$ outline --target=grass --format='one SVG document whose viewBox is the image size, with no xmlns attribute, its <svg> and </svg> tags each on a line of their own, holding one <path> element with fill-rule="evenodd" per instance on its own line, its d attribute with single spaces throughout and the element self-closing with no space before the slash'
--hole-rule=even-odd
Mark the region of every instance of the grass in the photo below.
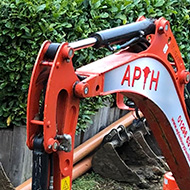
<svg viewBox="0 0 190 190">
<path fill-rule="evenodd" d="M 93 173 L 95 172 L 91 172 L 89 173 L 88 173 L 79 178 L 74 181 L 72 186 L 72 190 L 106 190 L 104 189 L 113 190 L 136 190 L 138 189 L 134 186 L 130 185 L 126 183 L 120 183 L 110 179 L 104 178 L 103 179 L 100 175 Z"/>
</svg>

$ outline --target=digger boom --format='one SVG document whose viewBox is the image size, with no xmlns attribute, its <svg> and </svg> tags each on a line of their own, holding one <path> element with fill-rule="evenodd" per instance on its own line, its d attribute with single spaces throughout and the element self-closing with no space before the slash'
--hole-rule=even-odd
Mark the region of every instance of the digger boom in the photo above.
<svg viewBox="0 0 190 190">
<path fill-rule="evenodd" d="M 141 110 L 147 121 L 177 182 L 180 190 L 186 190 L 190 188 L 190 122 L 184 97 L 184 88 L 189 82 L 190 74 L 186 70 L 177 44 L 170 28 L 169 22 L 163 18 L 157 20 L 147 19 L 141 17 L 134 23 L 92 34 L 89 38 L 75 42 L 69 43 L 65 42 L 60 44 L 47 41 L 44 42 L 39 52 L 33 71 L 29 88 L 27 112 L 27 145 L 34 152 L 33 163 L 32 190 L 42 189 L 71 190 L 72 182 L 73 157 L 75 130 L 78 118 L 80 98 L 99 96 L 115 93 L 117 94 L 117 104 L 120 109 L 134 109 L 125 105 L 124 100 L 125 96 L 134 101 L 136 106 Z M 103 58 L 80 68 L 75 71 L 73 67 L 72 60 L 75 51 L 89 47 L 99 48 L 104 47 L 112 51 L 119 50 L 111 55 Z"/>
</svg>

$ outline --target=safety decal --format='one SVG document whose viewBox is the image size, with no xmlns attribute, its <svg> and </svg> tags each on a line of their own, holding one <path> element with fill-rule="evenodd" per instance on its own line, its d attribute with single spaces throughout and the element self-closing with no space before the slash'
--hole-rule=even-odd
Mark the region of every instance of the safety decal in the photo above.
<svg viewBox="0 0 190 190">
<path fill-rule="evenodd" d="M 174 127 L 174 131 L 178 139 L 178 140 L 180 143 L 182 149 L 185 154 L 186 157 L 189 162 L 190 162 L 190 131 L 188 126 L 186 122 L 184 122 L 182 115 L 179 115 L 176 121 L 175 120 L 173 117 L 171 120 Z"/>
<path fill-rule="evenodd" d="M 61 180 L 61 190 L 70 190 L 70 176 L 68 176 L 66 177 Z"/>
</svg>

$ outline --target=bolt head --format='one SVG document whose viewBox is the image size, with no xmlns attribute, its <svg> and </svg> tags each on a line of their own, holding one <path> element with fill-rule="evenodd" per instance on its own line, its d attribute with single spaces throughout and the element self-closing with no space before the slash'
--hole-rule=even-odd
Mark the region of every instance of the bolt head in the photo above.
<svg viewBox="0 0 190 190">
<path fill-rule="evenodd" d="M 190 74 L 187 74 L 186 77 L 186 81 L 189 82 L 190 80 Z"/>
<path fill-rule="evenodd" d="M 159 35 L 160 34 L 163 34 L 164 33 L 164 29 L 163 26 L 160 26 L 158 30 Z"/>
<path fill-rule="evenodd" d="M 165 31 L 167 31 L 169 27 L 167 23 L 165 26 Z"/>
<path fill-rule="evenodd" d="M 160 31 L 163 31 L 163 27 L 161 25 L 159 28 Z"/>
<path fill-rule="evenodd" d="M 89 90 L 88 87 L 85 87 L 84 90 L 84 94 L 87 95 Z"/>
<path fill-rule="evenodd" d="M 141 37 L 145 35 L 145 33 L 142 29 L 140 32 L 140 35 Z"/>
<path fill-rule="evenodd" d="M 74 51 L 71 47 L 68 52 L 68 57 L 71 58 L 73 56 L 74 52 Z"/>
<path fill-rule="evenodd" d="M 60 66 L 60 62 L 57 62 L 56 65 L 57 70 Z"/>
<path fill-rule="evenodd" d="M 70 58 L 67 58 L 66 61 L 68 64 L 70 62 Z"/>
<path fill-rule="evenodd" d="M 54 142 L 53 147 L 54 150 L 57 150 L 58 146 L 58 143 L 56 142 Z"/>
</svg>

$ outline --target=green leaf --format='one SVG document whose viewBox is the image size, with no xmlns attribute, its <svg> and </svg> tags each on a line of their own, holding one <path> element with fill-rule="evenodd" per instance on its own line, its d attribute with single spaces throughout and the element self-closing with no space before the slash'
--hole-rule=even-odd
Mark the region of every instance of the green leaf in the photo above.
<svg viewBox="0 0 190 190">
<path fill-rule="evenodd" d="M 2 107 L 2 110 L 6 112 L 7 110 L 6 105 L 7 107 L 7 103 L 5 103 L 7 102 L 3 103 L 1 109 Z"/>
<path fill-rule="evenodd" d="M 72 26 L 72 24 L 70 23 L 64 22 L 64 23 L 59 26 L 61 26 L 67 28 L 71 28 Z"/>
<path fill-rule="evenodd" d="M 7 56 L 7 54 L 3 52 L 0 51 L 0 56 L 4 56 L 3 57 Z"/>
<path fill-rule="evenodd" d="M 28 89 L 28 85 L 27 84 L 23 84 L 22 86 L 22 90 L 27 90 Z"/>
<path fill-rule="evenodd" d="M 101 5 L 101 1 L 99 0 L 93 5 L 94 10 L 95 9 L 98 9 Z"/>
<path fill-rule="evenodd" d="M 9 82 L 4 82 L 0 84 L 0 90 L 4 89 L 8 83 Z"/>
<path fill-rule="evenodd" d="M 2 32 L 3 35 L 7 34 L 10 30 L 8 29 L 4 29 Z"/>
<path fill-rule="evenodd" d="M 118 8 L 116 6 L 112 6 L 110 10 L 113 14 L 114 13 L 118 12 Z"/>
<path fill-rule="evenodd" d="M 157 3 L 153 6 L 158 7 L 162 7 L 164 5 L 165 1 L 163 0 L 157 0 Z"/>
<path fill-rule="evenodd" d="M 3 110 L 4 109 L 0 108 L 0 117 L 3 116 Z"/>
<path fill-rule="evenodd" d="M 12 82 L 13 82 L 15 78 L 15 73 L 11 73 L 10 72 L 9 77 L 11 81 Z"/>
<path fill-rule="evenodd" d="M 29 29 L 26 25 L 27 24 L 22 24 L 20 27 L 21 31 L 22 29 L 26 32 L 29 33 L 30 30 Z"/>
<path fill-rule="evenodd" d="M 43 5 L 38 6 L 36 10 L 38 12 L 42 11 L 46 8 L 46 4 L 41 4 Z"/>
<path fill-rule="evenodd" d="M 7 21 L 9 22 L 6 22 L 5 26 L 10 29 L 12 28 L 12 24 L 11 21 Z"/>
<path fill-rule="evenodd" d="M 116 18 L 123 20 L 127 20 L 126 16 L 122 14 L 118 14 L 117 16 L 116 14 Z"/>
<path fill-rule="evenodd" d="M 107 13 L 101 13 L 100 16 L 100 18 L 108 18 L 109 16 L 109 14 Z"/>
</svg>

